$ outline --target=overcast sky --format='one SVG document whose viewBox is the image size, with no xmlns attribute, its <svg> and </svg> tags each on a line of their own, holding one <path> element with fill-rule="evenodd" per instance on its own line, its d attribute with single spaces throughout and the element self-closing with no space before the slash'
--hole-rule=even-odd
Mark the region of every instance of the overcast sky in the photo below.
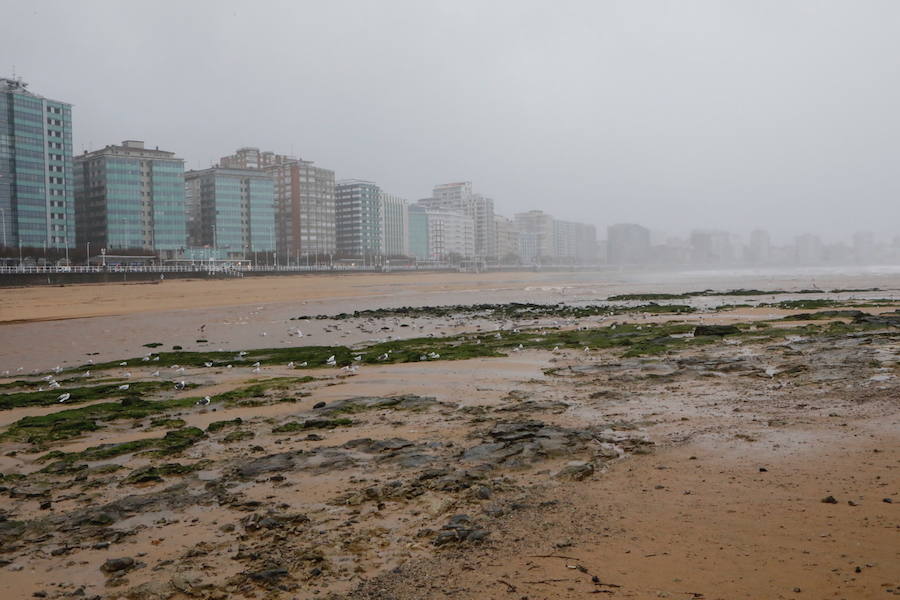
<svg viewBox="0 0 900 600">
<path fill-rule="evenodd" d="M 778 237 L 817 231 L 832 239 L 856 228 L 900 235 L 900 2 L 889 0 L 803 1 L 482 1 L 185 1 L 121 2 L 0 0 L 0 75 L 21 75 L 35 92 L 74 104 L 75 153 L 132 138 L 179 153 L 189 168 L 205 167 L 242 145 L 298 155 L 335 170 L 338 178 L 367 178 L 411 200 L 428 196 L 435 183 L 470 179 L 505 215 L 532 208 L 601 226 L 628 220 L 677 235 L 697 226 L 744 232 L 766 226 Z"/>
</svg>

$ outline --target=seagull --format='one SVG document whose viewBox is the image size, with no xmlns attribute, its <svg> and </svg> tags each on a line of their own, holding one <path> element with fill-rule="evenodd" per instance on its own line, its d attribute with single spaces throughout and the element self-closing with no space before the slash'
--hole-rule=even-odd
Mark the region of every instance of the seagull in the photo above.
<svg viewBox="0 0 900 600">
<path fill-rule="evenodd" d="M 149 355 L 142 357 L 142 361 L 146 362 L 150 360 L 150 356 Z"/>
<path fill-rule="evenodd" d="M 247 352 L 245 351 L 241 351 L 237 354 L 242 357 L 247 355 Z"/>
<path fill-rule="evenodd" d="M 256 362 L 251 366 L 256 367 L 260 367 L 260 362 L 258 361 Z"/>
<path fill-rule="evenodd" d="M 261 372 L 261 371 L 260 367 L 257 367 L 252 370 L 252 373 L 257 374 Z"/>
<path fill-rule="evenodd" d="M 124 377 L 130 378 L 132 375 L 132 373 L 130 372 L 125 372 L 124 375 Z"/>
<path fill-rule="evenodd" d="M 428 352 L 428 357 L 432 359 L 436 359 L 440 358 L 440 354 L 434 352 L 430 352 L 429 354 Z"/>
<path fill-rule="evenodd" d="M 94 364 L 94 360 L 93 359 L 89 359 L 88 362 L 88 364 Z"/>
<path fill-rule="evenodd" d="M 177 390 L 181 390 L 185 389 L 186 385 L 186 381 L 180 381 L 175 383 L 175 389 Z"/>
<path fill-rule="evenodd" d="M 426 361 L 428 358 L 428 356 L 424 355 L 420 355 L 419 360 L 422 361 Z"/>
<path fill-rule="evenodd" d="M 58 364 L 53 371 L 58 374 L 59 373 L 63 370 L 62 369 Z"/>
<path fill-rule="evenodd" d="M 361 355 L 357 355 L 355 356 L 354 357 L 354 361 L 360 361 L 362 360 L 362 356 Z"/>
<path fill-rule="evenodd" d="M 59 383 L 55 381 L 51 381 L 49 385 L 49 389 L 55 389 L 60 387 L 60 385 Z"/>
<path fill-rule="evenodd" d="M 584 352 L 590 352 L 590 348 L 587 346 L 584 347 Z"/>
<path fill-rule="evenodd" d="M 497 333 L 493 336 L 497 339 L 501 339 L 502 337 L 503 336 L 499 333 Z"/>
<path fill-rule="evenodd" d="M 185 373 L 185 371 L 186 371 L 184 367 L 180 367 L 176 372 L 182 374 L 180 373 Z"/>
<path fill-rule="evenodd" d="M 53 375 L 48 375 L 42 378 L 44 379 L 42 380 L 47 381 L 52 381 L 53 379 Z"/>
<path fill-rule="evenodd" d="M 331 355 L 326 361 L 326 364 L 330 366 L 335 366 L 336 364 L 335 355 Z"/>
<path fill-rule="evenodd" d="M 127 366 L 127 362 L 123 361 L 124 362 L 120 362 L 120 366 Z"/>
<path fill-rule="evenodd" d="M 262 332 L 261 331 L 260 336 L 263 337 L 267 336 L 267 333 L 266 332 Z"/>
<path fill-rule="evenodd" d="M 386 353 L 382 353 L 377 359 L 383 361 L 388 359 L 389 357 L 390 356 Z"/>
<path fill-rule="evenodd" d="M 211 362 L 206 362 L 205 361 L 204 366 L 208 368 L 213 366 L 213 363 Z"/>
<path fill-rule="evenodd" d="M 160 372 L 158 369 L 151 374 L 151 376 L 156 377 L 160 376 Z"/>
<path fill-rule="evenodd" d="M 172 369 L 177 369 L 181 366 L 176 364 L 169 367 Z"/>
<path fill-rule="evenodd" d="M 61 403 L 66 401 L 71 397 L 71 393 L 63 393 L 58 397 L 58 401 Z"/>
<path fill-rule="evenodd" d="M 304 367 L 308 366 L 308 362 L 306 361 L 303 362 L 299 364 L 300 367 Z"/>
<path fill-rule="evenodd" d="M 84 378 L 89 378 L 91 375 L 91 371 L 89 370 L 87 371 L 85 371 L 83 375 Z"/>
<path fill-rule="evenodd" d="M 154 356 L 152 360 L 155 361 L 159 361 L 160 358 L 159 355 L 155 355 L 157 356 Z"/>
<path fill-rule="evenodd" d="M 293 361 L 292 361 L 287 364 L 288 369 L 289 368 L 294 368 L 295 365 Z"/>
<path fill-rule="evenodd" d="M 232 368 L 232 364 L 231 366 L 230 364 L 226 366 L 227 369 L 231 369 Z"/>
<path fill-rule="evenodd" d="M 211 400 L 210 396 L 206 396 L 200 400 L 199 400 L 195 403 L 198 405 L 202 405 L 204 406 L 210 404 Z"/>
<path fill-rule="evenodd" d="M 129 384 L 124 384 L 117 387 L 120 390 L 128 390 L 130 386 Z"/>
</svg>

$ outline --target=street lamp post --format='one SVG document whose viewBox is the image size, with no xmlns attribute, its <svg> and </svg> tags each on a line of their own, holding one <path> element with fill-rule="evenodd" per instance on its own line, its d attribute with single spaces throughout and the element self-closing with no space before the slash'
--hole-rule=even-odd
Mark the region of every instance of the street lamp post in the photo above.
<svg viewBox="0 0 900 600">
<path fill-rule="evenodd" d="M 87 242 L 86 243 L 86 259 L 85 264 L 90 267 L 90 250 L 91 242 L 89 241 Z"/>
</svg>

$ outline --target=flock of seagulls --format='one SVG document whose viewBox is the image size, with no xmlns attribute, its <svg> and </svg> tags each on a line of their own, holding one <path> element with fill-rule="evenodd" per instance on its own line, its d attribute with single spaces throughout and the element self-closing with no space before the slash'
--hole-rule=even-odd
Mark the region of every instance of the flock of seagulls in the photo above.
<svg viewBox="0 0 900 600">
<path fill-rule="evenodd" d="M 47 388 L 51 390 L 60 388 L 60 383 L 53 377 L 63 372 L 62 366 L 57 365 L 50 374 L 43 378 L 47 383 Z M 374 319 L 367 319 L 356 327 L 363 333 L 376 333 L 376 323 Z M 343 337 L 349 336 L 349 332 L 343 329 L 339 323 L 324 327 L 325 332 L 338 333 Z M 419 361 L 435 360 L 440 358 L 440 354 L 433 351 L 419 355 Z M 448 323 L 448 327 L 459 327 L 471 324 L 468 319 L 459 318 Z M 291 360 L 286 366 L 290 369 L 309 367 L 309 361 L 296 362 Z M 148 353 L 141 358 L 141 362 L 155 362 L 160 360 L 159 354 Z M 299 327 L 288 329 L 288 337 L 306 337 Z M 379 331 L 394 331 L 394 326 L 407 327 L 409 324 L 401 324 L 399 319 L 395 319 L 392 327 L 382 326 Z M 187 382 L 182 379 L 174 381 L 174 389 L 179 392 L 187 388 Z M 58 403 L 64 403 L 72 398 L 71 392 L 63 392 L 57 397 Z M 378 355 L 377 360 L 383 362 L 390 360 L 393 351 L 389 350 Z M 342 366 L 342 372 L 355 373 L 360 367 L 356 364 Z M 169 367 L 179 376 L 187 372 L 185 367 L 176 364 Z M 326 359 L 324 364 L 329 367 L 337 367 L 337 359 L 334 354 Z M 213 399 L 207 395 L 195 403 L 199 406 L 208 406 Z M 252 373 L 257 374 L 261 372 L 261 361 L 255 361 L 251 366 Z M 502 339 L 505 326 L 501 323 L 500 330 L 493 333 L 494 339 Z M 248 355 L 248 351 L 239 351 L 235 357 L 235 361 L 242 361 Z M 353 363 L 361 363 L 364 358 L 363 354 L 356 354 L 352 356 Z M 128 382 L 117 386 L 118 391 L 128 391 L 131 386 Z M 524 345 L 520 343 L 511 350 L 515 352 L 525 351 Z M 212 361 L 204 361 L 203 366 L 212 369 L 216 364 Z M 157 369 L 150 374 L 151 377 L 161 377 L 161 371 Z M 91 371 L 86 369 L 80 377 L 91 378 Z M 508 330 L 513 334 L 519 334 L 521 329 L 514 327 Z M 129 379 L 133 376 L 131 371 L 125 371 L 122 376 Z M 390 334 L 378 341 L 382 342 L 390 340 L 394 337 Z M 128 361 L 121 361 L 119 367 L 128 367 Z M 259 337 L 267 337 L 269 332 L 261 331 Z M 560 346 L 554 346 L 552 353 L 560 352 Z M 257 314 L 264 308 L 260 306 L 250 316 Z M 443 325 L 434 325 L 434 329 L 443 329 Z M 584 352 L 588 353 L 592 350 L 585 345 Z M 205 323 L 199 330 L 202 334 L 206 327 Z M 474 343 L 481 344 L 481 338 L 476 338 Z M 234 365 L 226 364 L 225 369 L 231 369 Z M 618 326 L 614 322 L 609 328 L 614 329 Z M 552 326 L 559 326 L 559 322 L 553 321 Z M 480 324 L 476 328 L 479 332 L 483 329 Z M 424 329 L 425 325 L 419 325 L 419 330 Z M 94 361 L 90 359 L 87 364 L 92 365 Z M 435 333 L 429 333 L 429 337 L 434 337 Z M 19 367 L 16 372 L 21 372 L 23 368 Z M 9 371 L 5 371 L 3 375 L 9 375 Z M 42 386 L 39 391 L 44 391 Z"/>
</svg>

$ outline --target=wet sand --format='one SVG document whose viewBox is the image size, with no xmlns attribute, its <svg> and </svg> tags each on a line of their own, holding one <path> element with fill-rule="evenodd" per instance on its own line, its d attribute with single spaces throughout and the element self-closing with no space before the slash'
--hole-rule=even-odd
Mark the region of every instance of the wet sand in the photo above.
<svg viewBox="0 0 900 600">
<path fill-rule="evenodd" d="M 467 320 L 445 323 L 439 332 L 428 319 L 403 330 L 355 329 L 327 332 L 334 324 L 311 321 L 291 321 L 293 317 L 392 307 L 515 302 L 556 303 L 603 303 L 614 294 L 659 292 L 672 293 L 710 289 L 725 291 L 740 288 L 798 290 L 816 287 L 823 290 L 880 288 L 881 292 L 839 294 L 838 298 L 893 297 L 900 294 L 900 273 L 859 271 L 850 274 L 822 275 L 740 272 L 728 276 L 697 273 L 679 277 L 670 273 L 563 272 L 543 273 L 322 275 L 221 280 L 176 280 L 155 284 L 120 284 L 0 289 L 0 371 L 27 372 L 142 355 L 147 351 L 143 344 L 162 343 L 165 350 L 179 345 L 186 350 L 224 350 L 302 345 L 353 344 L 373 339 L 459 331 L 472 324 Z M 291 335 L 299 327 L 305 337 Z"/>
<path fill-rule="evenodd" d="M 500 281 L 467 275 L 447 282 L 372 276 L 366 282 L 336 278 L 317 291 L 302 292 L 278 277 L 275 292 L 242 287 L 253 280 L 115 287 L 107 293 L 124 301 L 143 286 L 162 294 L 117 315 L 108 304 L 96 309 L 102 316 L 69 318 L 90 309 L 92 294 L 107 294 L 98 286 L 73 286 L 71 305 L 53 300 L 48 289 L 27 290 L 37 309 L 20 308 L 18 316 L 60 319 L 0 325 L 3 365 L 68 365 L 141 355 L 150 341 L 234 350 L 284 345 L 337 344 L 524 327 L 605 328 L 614 323 L 778 323 L 766 336 L 728 339 L 640 358 L 623 357 L 622 349 L 525 350 L 502 357 L 362 366 L 357 372 L 326 368 L 300 371 L 283 366 L 190 368 L 182 377 L 200 387 L 185 392 L 162 391 L 154 399 L 213 396 L 210 407 L 194 406 L 166 413 L 184 425 L 152 425 L 152 418 L 106 422 L 99 430 L 36 447 L 22 440 L 0 440 L 0 473 L 27 477 L 0 481 L 0 545 L 16 549 L 0 554 L 0 597 L 96 595 L 104 600 L 264 598 L 581 598 L 590 594 L 626 598 L 881 598 L 900 593 L 900 335 L 895 328 L 834 335 L 780 336 L 777 329 L 806 323 L 776 321 L 793 311 L 764 307 L 675 315 L 635 314 L 552 323 L 553 319 L 516 321 L 466 317 L 293 321 L 290 317 L 377 307 L 503 301 L 602 303 L 612 293 L 706 289 L 709 280 L 650 282 L 581 274 L 513 274 Z M 180 427 L 205 429 L 203 437 L 171 457 L 134 453 L 88 462 L 84 469 L 47 471 L 46 451 L 80 452 L 95 446 L 158 438 Z M 247 384 L 300 375 L 315 377 L 241 405 L 215 402 L 216 395 Z M 880 292 L 831 295 L 837 299 L 897 297 L 896 276 L 865 274 L 827 282 L 830 288 L 881 287 Z M 355 397 L 384 398 L 412 394 L 417 407 L 321 412 Z M 797 276 L 777 280 L 722 279 L 715 288 L 804 289 L 810 282 Z M 133 484 L 125 476 L 173 461 L 199 470 Z M 352 425 L 279 433 L 285 424 L 334 415 L 348 417 Z M 456 515 L 465 515 L 478 540 L 437 543 Z M 24 417 L 52 414 L 66 406 L 14 408 L 0 413 L 3 428 Z M 147 380 L 153 367 L 135 364 L 104 373 L 124 381 Z M 117 574 L 99 570 L 107 559 L 127 556 L 138 562 Z M 137 513 L 121 508 L 131 497 L 147 500 Z M 15 534 L 2 523 L 30 523 L 24 534 Z M 17 311 L 3 290 L 4 319 Z M 97 514 L 111 514 L 112 524 L 94 525 Z M 213 430 L 209 424 L 239 418 L 236 424 Z M 896 305 L 864 309 L 872 314 L 892 310 Z M 173 311 L 179 296 L 191 307 Z"/>
</svg>

